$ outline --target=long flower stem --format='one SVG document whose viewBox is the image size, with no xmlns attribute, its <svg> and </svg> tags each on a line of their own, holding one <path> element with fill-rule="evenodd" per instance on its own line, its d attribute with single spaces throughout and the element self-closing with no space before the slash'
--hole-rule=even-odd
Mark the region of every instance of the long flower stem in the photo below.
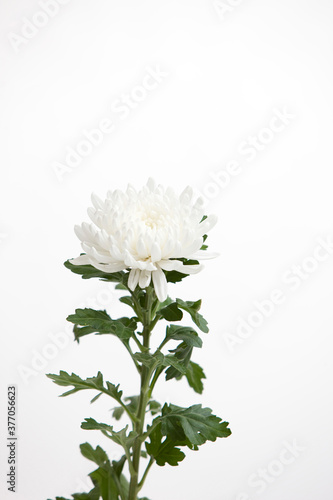
<svg viewBox="0 0 333 500">
<path fill-rule="evenodd" d="M 142 439 L 146 410 L 149 399 L 149 380 L 151 375 L 150 370 L 142 364 L 139 402 L 137 414 L 137 420 L 134 424 L 134 431 L 136 432 L 137 436 L 133 446 L 133 451 L 132 470 L 130 483 L 128 500 L 137 500 L 137 494 L 139 490 L 139 468 L 141 453 Z M 143 330 L 142 334 L 143 338 L 143 346 L 149 350 L 149 346 L 150 334 L 154 325 L 152 319 L 152 291 L 149 286 L 146 290 L 146 300 L 145 309 L 143 312 Z"/>
</svg>

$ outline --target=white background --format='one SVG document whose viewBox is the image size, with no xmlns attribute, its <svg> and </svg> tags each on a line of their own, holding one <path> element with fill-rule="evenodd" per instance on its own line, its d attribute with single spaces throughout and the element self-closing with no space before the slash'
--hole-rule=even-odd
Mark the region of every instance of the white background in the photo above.
<svg viewBox="0 0 333 500">
<path fill-rule="evenodd" d="M 320 237 L 324 240 L 333 236 L 332 165 L 332 3 L 328 0 L 252 0 L 220 2 L 219 10 L 212 0 L 134 0 L 64 1 L 52 18 L 40 14 L 42 1 L 0 1 L 1 50 L 1 148 L 0 242 L 2 299 L 1 400 L 1 499 L 44 500 L 90 488 L 87 475 L 95 466 L 80 455 L 79 444 L 87 440 L 103 446 L 114 459 L 118 451 L 100 434 L 79 429 L 83 417 L 110 420 L 109 402 L 102 398 L 90 407 L 87 392 L 59 400 L 61 389 L 44 376 L 62 369 L 91 377 L 100 369 L 108 380 L 120 384 L 128 396 L 137 392 L 138 382 L 125 352 L 116 338 L 88 337 L 76 346 L 64 318 L 80 305 L 106 307 L 114 318 L 126 313 L 111 285 L 92 280 L 84 281 L 64 268 L 62 262 L 79 254 L 80 246 L 72 227 L 86 219 L 92 190 L 103 197 L 108 189 L 124 189 L 129 181 L 138 189 L 151 177 L 180 191 L 189 183 L 206 198 L 207 213 L 216 213 L 220 220 L 209 236 L 210 250 L 220 252 L 220 258 L 206 263 L 205 271 L 170 289 L 170 294 L 188 300 L 203 299 L 203 314 L 209 321 L 210 333 L 204 336 L 204 349 L 194 357 L 204 367 L 207 377 L 203 396 L 196 395 L 184 382 L 159 383 L 154 397 L 184 406 L 200 402 L 231 423 L 232 437 L 204 445 L 199 452 L 190 452 L 180 467 L 153 468 L 142 493 L 153 500 L 255 500 L 331 500 L 333 496 L 332 459 L 331 391 L 333 256 L 323 249 L 317 254 Z M 18 478 L 16 495 L 6 490 L 6 387 L 14 382 L 18 387 Z M 61 175 L 55 165 L 65 164 L 66 154 L 106 117 L 114 123 L 113 131 Z M 279 289 L 284 302 L 272 307 L 269 317 L 258 316 L 256 302 L 268 301 L 273 289 Z M 164 74 L 153 90 L 138 90 L 150 68 Z M 236 329 L 252 315 L 261 325 L 247 329 L 247 338 L 240 337 Z M 121 113 L 114 108 L 125 95 L 132 95 L 133 110 Z M 266 131 L 277 112 L 289 115 L 278 131 Z M 229 162 L 237 162 L 236 171 L 222 184 Z M 258 137 L 257 149 L 245 153 L 246 143 Z M 293 277 L 293 265 L 301 265 L 302 279 Z M 287 445 L 298 447 L 294 455 L 284 451 Z M 266 469 L 268 475 L 258 483 L 260 469 Z M 56 347 L 54 338 L 62 339 L 64 347 Z M 44 26 L 33 29 L 30 22 Z"/>
</svg>

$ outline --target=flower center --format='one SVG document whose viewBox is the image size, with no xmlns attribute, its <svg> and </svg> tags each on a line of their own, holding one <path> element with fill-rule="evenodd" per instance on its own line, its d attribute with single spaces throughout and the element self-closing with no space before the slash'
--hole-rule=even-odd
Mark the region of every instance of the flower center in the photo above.
<svg viewBox="0 0 333 500">
<path fill-rule="evenodd" d="M 152 229 L 157 228 L 158 225 L 159 227 L 160 219 L 160 214 L 153 210 L 152 210 L 147 213 L 142 214 L 142 220 L 145 224 L 148 227 Z"/>
</svg>

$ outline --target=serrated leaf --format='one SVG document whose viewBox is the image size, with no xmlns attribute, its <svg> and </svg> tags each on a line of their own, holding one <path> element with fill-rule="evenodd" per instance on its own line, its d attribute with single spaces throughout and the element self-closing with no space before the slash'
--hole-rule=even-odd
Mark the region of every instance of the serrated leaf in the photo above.
<svg viewBox="0 0 333 500">
<path fill-rule="evenodd" d="M 86 418 L 81 424 L 81 428 L 85 430 L 100 430 L 103 434 L 116 443 L 120 445 L 125 448 L 129 449 L 132 445 L 137 435 L 137 434 L 131 431 L 128 435 L 126 434 L 128 427 L 127 426 L 119 431 L 114 431 L 112 426 L 109 425 L 109 424 L 97 422 L 94 418 Z"/>
<path fill-rule="evenodd" d="M 210 332 L 209 331 L 207 324 L 207 322 L 203 317 L 198 311 L 200 310 L 201 306 L 201 300 L 195 301 L 197 302 L 188 301 L 184 301 L 178 298 L 177 297 L 176 302 L 180 308 L 184 310 L 190 314 L 193 321 L 200 329 L 202 331 L 206 333 Z"/>
<path fill-rule="evenodd" d="M 143 353 L 139 352 L 134 354 L 134 359 L 135 359 L 141 363 L 148 368 L 152 370 L 163 363 L 164 359 L 164 355 L 159 351 L 158 351 L 153 354 L 148 353 Z"/>
<path fill-rule="evenodd" d="M 200 404 L 194 405 L 188 408 L 184 408 L 171 404 L 169 405 L 165 404 L 162 410 L 161 430 L 162 434 L 169 437 L 174 440 L 181 440 L 187 438 L 191 444 L 198 446 L 208 441 L 214 441 L 219 437 L 226 437 L 232 433 L 228 427 L 228 422 L 222 422 L 220 418 L 212 414 L 211 408 L 203 408 Z"/>
<path fill-rule="evenodd" d="M 123 407 L 120 406 L 118 407 L 113 408 L 112 413 L 112 417 L 116 419 L 116 420 L 120 420 L 120 419 L 124 413 L 124 411 L 125 411 Z"/>
<path fill-rule="evenodd" d="M 125 341 L 131 338 L 137 326 L 137 324 L 134 318 L 130 318 L 124 317 L 112 320 L 105 310 L 96 310 L 89 308 L 83 309 L 76 309 L 74 314 L 68 316 L 67 319 L 69 322 L 74 323 L 74 330 L 75 340 L 78 341 L 81 337 L 91 333 L 100 334 L 112 334 L 117 336 L 120 340 Z"/>
<path fill-rule="evenodd" d="M 167 367 L 171 366 L 180 373 L 185 374 L 186 372 L 186 366 L 184 366 L 183 362 L 173 355 L 168 355 L 164 356 L 160 351 L 156 351 L 154 354 L 146 353 L 136 353 L 134 356 L 135 359 L 140 362 L 147 367 L 152 371 L 159 366 Z"/>
<path fill-rule="evenodd" d="M 202 379 L 205 379 L 206 377 L 202 368 L 197 364 L 191 361 L 190 361 L 187 367 L 185 375 L 187 380 L 190 387 L 194 389 L 194 391 L 200 394 L 202 394 L 203 390 L 203 384 Z"/>
<path fill-rule="evenodd" d="M 164 438 L 162 443 L 161 423 L 154 428 L 149 435 L 150 443 L 146 442 L 145 444 L 148 454 L 154 458 L 158 466 L 163 466 L 167 463 L 172 466 L 177 466 L 179 462 L 185 458 L 185 454 L 181 450 L 175 446 L 175 442 L 168 437 Z"/>
<path fill-rule="evenodd" d="M 117 461 L 113 460 L 112 463 L 112 465 L 113 469 L 118 477 L 120 477 L 121 474 L 125 463 L 126 461 L 126 455 L 124 455 Z"/>
<path fill-rule="evenodd" d="M 156 415 L 161 409 L 161 404 L 154 400 L 150 400 L 148 404 L 149 412 L 150 410 L 151 415 Z"/>
<path fill-rule="evenodd" d="M 169 352 L 173 352 L 175 356 L 182 364 L 186 368 L 190 362 L 191 354 L 192 356 L 193 347 L 188 345 L 184 342 L 183 342 L 177 346 L 177 348 Z M 181 371 L 172 366 L 170 366 L 166 371 L 166 380 L 171 380 L 169 379 L 175 378 L 179 380 L 183 375 Z"/>
<path fill-rule="evenodd" d="M 168 321 L 179 321 L 182 319 L 183 315 L 182 311 L 179 308 L 176 302 L 173 302 L 168 305 L 158 310 L 158 312 L 162 317 Z"/>
<path fill-rule="evenodd" d="M 95 463 L 99 466 L 103 465 L 108 459 L 108 457 L 105 451 L 99 446 L 97 446 L 95 450 L 90 444 L 86 442 L 80 445 L 81 454 L 86 458 L 89 460 L 93 461 Z"/>
<path fill-rule="evenodd" d="M 134 396 L 125 397 L 124 400 L 129 402 L 126 406 L 128 409 L 132 414 L 136 414 L 137 412 L 139 401 L 139 396 L 136 395 Z M 112 411 L 112 415 L 116 420 L 120 420 L 120 419 L 124 413 L 125 409 L 122 407 L 114 407 Z"/>
<path fill-rule="evenodd" d="M 106 382 L 106 387 L 104 387 L 103 376 L 99 371 L 96 377 L 90 377 L 84 380 L 77 375 L 73 373 L 70 375 L 66 372 L 61 370 L 59 375 L 53 374 L 46 374 L 47 377 L 53 380 L 53 382 L 60 386 L 72 386 L 75 388 L 60 395 L 63 397 L 77 392 L 81 390 L 93 389 L 108 395 L 117 401 L 121 402 L 122 391 L 119 388 L 119 384 L 116 386 L 110 382 Z"/>
<path fill-rule="evenodd" d="M 179 372 L 183 375 L 185 375 L 187 369 L 183 361 L 179 360 L 176 356 L 172 355 L 166 355 L 164 359 L 163 366 L 167 367 L 170 366 Z"/>
<path fill-rule="evenodd" d="M 100 494 L 103 500 L 119 500 L 119 491 L 115 482 L 112 476 L 112 472 L 110 464 L 106 464 L 102 467 L 100 467 L 91 473 L 89 475 L 92 480 L 94 484 L 98 485 L 100 490 Z"/>
<path fill-rule="evenodd" d="M 100 423 L 95 420 L 96 419 L 90 418 L 86 418 L 81 424 L 81 428 L 85 430 L 100 430 L 109 433 L 113 433 L 113 427 L 108 424 L 104 423 Z"/>
<path fill-rule="evenodd" d="M 202 339 L 198 335 L 196 331 L 190 327 L 174 325 L 171 325 L 166 327 L 166 337 L 172 340 L 181 340 L 185 342 L 189 346 L 201 348 L 202 346 Z"/>
</svg>

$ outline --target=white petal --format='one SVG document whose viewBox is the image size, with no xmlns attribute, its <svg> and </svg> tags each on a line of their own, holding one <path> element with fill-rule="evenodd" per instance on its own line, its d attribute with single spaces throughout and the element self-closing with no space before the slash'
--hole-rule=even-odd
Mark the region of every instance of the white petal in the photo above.
<svg viewBox="0 0 333 500">
<path fill-rule="evenodd" d="M 90 264 L 90 260 L 88 255 L 84 254 L 76 258 L 72 259 L 69 260 L 70 263 L 74 265 L 85 265 Z"/>
<path fill-rule="evenodd" d="M 174 260 L 168 260 L 164 259 L 160 261 L 159 260 L 158 266 L 167 271 L 177 270 L 182 263 L 180 262 L 182 261 Z"/>
<path fill-rule="evenodd" d="M 111 256 L 110 254 L 102 254 L 102 253 L 97 251 L 93 246 L 90 251 L 91 252 L 86 252 L 93 256 L 96 261 L 103 264 L 119 264 L 119 262 L 114 262 L 114 260 Z"/>
<path fill-rule="evenodd" d="M 145 288 L 150 284 L 151 278 L 151 272 L 145 270 L 140 272 L 139 285 L 140 288 Z"/>
<path fill-rule="evenodd" d="M 197 239 L 182 251 L 182 257 L 187 257 L 198 251 L 201 247 L 203 243 L 203 238 L 201 237 L 198 239 Z"/>
<path fill-rule="evenodd" d="M 91 198 L 91 200 L 93 204 L 96 209 L 102 209 L 103 211 L 104 205 L 104 204 L 100 198 L 94 193 L 92 193 Z"/>
<path fill-rule="evenodd" d="M 130 290 L 134 291 L 138 283 L 140 275 L 140 270 L 138 269 L 132 269 L 129 274 L 128 282 L 128 286 L 130 289 Z"/>
<path fill-rule="evenodd" d="M 138 239 L 136 246 L 138 254 L 140 257 L 141 258 L 145 258 L 149 255 L 147 255 L 147 250 L 143 239 L 141 235 Z"/>
<path fill-rule="evenodd" d="M 185 265 L 181 263 L 182 265 L 176 270 L 178 271 L 185 274 L 195 274 L 202 270 L 203 268 L 203 266 L 199 264 L 200 265 Z"/>
<path fill-rule="evenodd" d="M 161 249 L 157 242 L 154 242 L 151 248 L 151 258 L 152 262 L 157 262 L 161 260 Z"/>
<path fill-rule="evenodd" d="M 126 268 L 126 267 L 123 263 L 105 264 L 101 264 L 97 262 L 92 258 L 90 261 L 91 265 L 92 265 L 97 269 L 102 271 L 103 272 L 108 273 L 112 273 L 120 271 Z"/>
<path fill-rule="evenodd" d="M 157 270 L 152 272 L 152 279 L 157 297 L 160 302 L 163 302 L 167 297 L 167 284 L 166 277 L 162 269 L 158 268 Z"/>
<path fill-rule="evenodd" d="M 217 216 L 213 214 L 214 215 L 209 215 L 203 222 L 199 224 L 199 234 L 201 234 L 202 235 L 207 233 L 217 222 Z"/>
<path fill-rule="evenodd" d="M 87 238 L 86 232 L 85 232 L 81 226 L 77 225 L 74 226 L 74 231 L 76 235 L 80 240 L 82 242 L 86 240 Z"/>
<path fill-rule="evenodd" d="M 147 186 L 150 191 L 154 191 L 156 186 L 156 184 L 155 180 L 151 177 L 150 177 L 147 182 Z"/>
<path fill-rule="evenodd" d="M 205 260 L 215 258 L 219 256 L 221 254 L 214 252 L 208 252 L 205 250 L 200 250 L 190 255 L 190 258 L 196 260 Z"/>
</svg>

